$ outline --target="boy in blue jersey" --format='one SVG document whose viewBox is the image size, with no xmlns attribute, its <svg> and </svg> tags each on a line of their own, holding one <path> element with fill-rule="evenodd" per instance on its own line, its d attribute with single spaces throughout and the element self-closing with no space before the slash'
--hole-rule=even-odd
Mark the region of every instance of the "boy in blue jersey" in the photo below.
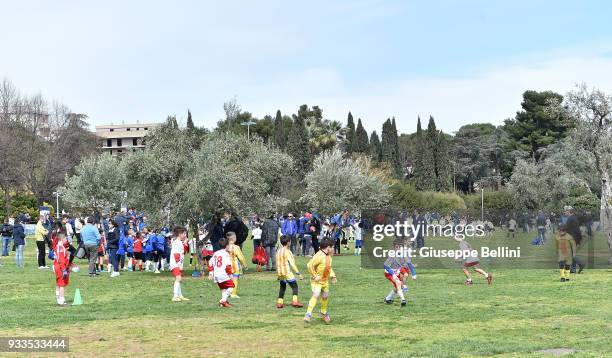
<svg viewBox="0 0 612 358">
<path fill-rule="evenodd" d="M 129 271 L 133 271 L 135 266 L 134 253 L 134 232 L 131 228 L 129 231 L 128 229 L 128 235 L 126 239 L 126 243 L 127 249 L 126 251 L 128 259 L 128 264 L 127 266 Z"/>
<path fill-rule="evenodd" d="M 145 258 L 145 271 L 151 271 L 152 267 L 151 265 L 153 260 L 153 256 L 155 236 L 154 234 L 148 232 L 148 228 L 147 230 L 146 226 L 143 230 L 143 236 L 142 234 L 144 246 L 143 251 Z"/>
</svg>

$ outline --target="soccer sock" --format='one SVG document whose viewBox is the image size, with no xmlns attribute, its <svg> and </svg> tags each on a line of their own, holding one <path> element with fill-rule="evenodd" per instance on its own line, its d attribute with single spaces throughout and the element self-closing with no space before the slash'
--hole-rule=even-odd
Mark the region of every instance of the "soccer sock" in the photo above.
<svg viewBox="0 0 612 358">
<path fill-rule="evenodd" d="M 222 292 L 222 300 L 220 301 L 227 301 L 227 300 L 231 294 L 233 290 L 231 289 L 233 288 L 228 288 L 223 291 Z"/>
<path fill-rule="evenodd" d="M 180 282 L 179 283 L 178 289 L 179 297 L 182 297 L 182 286 Z"/>
<path fill-rule="evenodd" d="M 565 278 L 565 270 L 566 269 L 562 268 L 560 270 L 559 268 L 560 274 L 560 278 Z"/>
<path fill-rule="evenodd" d="M 313 310 L 316 305 L 318 298 L 313 296 L 312 296 L 309 301 L 308 307 L 307 309 L 307 313 L 311 314 Z"/>
<path fill-rule="evenodd" d="M 232 296 L 237 296 L 238 288 L 238 280 L 237 278 L 233 278 L 232 281 L 234 282 L 234 286 L 232 294 Z"/>
<path fill-rule="evenodd" d="M 402 301 L 405 301 L 405 297 L 403 292 L 400 288 L 397 293 Z"/>
<path fill-rule="evenodd" d="M 388 301 L 392 301 L 395 297 L 395 291 L 393 290 L 392 289 L 386 297 L 387 302 Z"/>
<path fill-rule="evenodd" d="M 570 269 L 565 269 L 565 278 L 568 279 L 570 278 Z"/>
<path fill-rule="evenodd" d="M 293 301 L 294 302 L 298 301 L 298 287 L 297 282 L 293 281 L 288 283 L 292 289 L 293 295 L 292 299 Z"/>
<path fill-rule="evenodd" d="M 180 283 L 177 281 L 175 281 L 174 284 L 174 289 L 173 294 L 174 292 L 174 297 L 178 297 L 180 295 L 179 290 L 180 292 Z"/>
<path fill-rule="evenodd" d="M 321 313 L 323 314 L 327 314 L 329 301 L 329 297 L 326 298 L 322 297 L 321 298 Z"/>
<path fill-rule="evenodd" d="M 286 282 L 284 281 L 280 281 L 280 285 L 278 298 L 281 300 L 285 299 L 284 298 L 285 293 L 286 289 Z"/>
</svg>

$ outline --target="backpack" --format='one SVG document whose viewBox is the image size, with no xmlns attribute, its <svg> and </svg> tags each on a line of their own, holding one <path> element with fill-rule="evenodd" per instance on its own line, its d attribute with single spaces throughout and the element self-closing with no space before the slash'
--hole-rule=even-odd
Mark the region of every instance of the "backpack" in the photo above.
<svg viewBox="0 0 612 358">
<path fill-rule="evenodd" d="M 257 246 L 255 250 L 252 259 L 253 264 L 257 264 L 257 271 L 261 273 L 261 266 L 266 265 L 267 265 L 269 259 L 266 251 L 263 246 Z"/>
</svg>

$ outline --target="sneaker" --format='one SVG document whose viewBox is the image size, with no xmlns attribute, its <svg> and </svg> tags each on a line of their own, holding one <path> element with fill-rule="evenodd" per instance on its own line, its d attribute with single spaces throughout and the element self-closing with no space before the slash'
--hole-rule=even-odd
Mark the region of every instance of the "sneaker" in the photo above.
<svg viewBox="0 0 612 358">
<path fill-rule="evenodd" d="M 41 270 L 46 268 L 47 267 L 41 266 L 39 266 L 38 269 Z"/>
<path fill-rule="evenodd" d="M 112 272 L 110 276 L 111 277 L 116 277 L 120 276 L 120 273 L 118 272 Z"/>
<path fill-rule="evenodd" d="M 180 297 L 179 295 L 180 300 L 183 301 L 189 301 L 191 300 L 181 295 Z"/>
<path fill-rule="evenodd" d="M 472 280 L 465 280 L 465 284 L 468 285 L 472 285 L 473 284 Z"/>
<path fill-rule="evenodd" d="M 180 302 L 182 301 L 180 297 L 173 297 L 172 300 L 172 302 Z"/>
<path fill-rule="evenodd" d="M 321 314 L 322 316 L 323 321 L 327 324 L 331 323 L 331 318 L 329 314 Z"/>
<path fill-rule="evenodd" d="M 232 295 L 229 297 L 233 298 L 240 299 L 240 296 L 236 295 Z"/>
<path fill-rule="evenodd" d="M 384 299 L 384 303 L 388 304 L 392 304 L 393 302 L 393 300 Z"/>
<path fill-rule="evenodd" d="M 583 264 L 579 264 L 578 266 L 579 268 L 577 272 L 579 275 L 582 272 L 585 267 L 585 265 Z"/>
<path fill-rule="evenodd" d="M 566 282 L 566 279 L 564 278 L 560 278 L 560 282 Z"/>
<path fill-rule="evenodd" d="M 303 319 L 305 323 L 310 323 L 312 318 L 310 313 L 306 313 Z"/>
<path fill-rule="evenodd" d="M 300 302 L 298 301 L 293 301 L 295 302 L 292 302 L 291 306 L 297 308 L 301 308 L 305 306 Z"/>
<path fill-rule="evenodd" d="M 220 301 L 219 303 L 219 307 L 226 308 L 230 308 L 233 306 L 226 301 Z"/>
<path fill-rule="evenodd" d="M 277 309 L 281 309 L 284 308 L 284 304 L 282 303 L 277 303 L 276 306 Z"/>
<path fill-rule="evenodd" d="M 401 303 L 401 307 L 405 307 L 407 305 L 407 301 L 406 300 L 402 300 Z"/>
<path fill-rule="evenodd" d="M 486 278 L 488 285 L 491 285 L 492 284 L 493 278 L 492 274 L 489 274 L 487 278 Z"/>
<path fill-rule="evenodd" d="M 159 274 L 160 272 L 157 268 L 154 272 L 155 274 Z"/>
</svg>

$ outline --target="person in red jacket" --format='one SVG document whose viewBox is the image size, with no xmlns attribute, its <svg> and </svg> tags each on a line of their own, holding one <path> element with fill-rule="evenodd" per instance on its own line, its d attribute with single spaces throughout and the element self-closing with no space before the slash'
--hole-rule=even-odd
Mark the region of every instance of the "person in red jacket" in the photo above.
<svg viewBox="0 0 612 358">
<path fill-rule="evenodd" d="M 56 234 L 57 243 L 54 254 L 54 271 L 56 278 L 56 297 L 58 306 L 66 306 L 65 295 L 65 288 L 69 283 L 70 266 L 69 257 L 69 252 L 66 246 L 68 244 L 66 235 L 62 232 Z"/>
<path fill-rule="evenodd" d="M 140 271 L 143 271 L 143 241 L 142 237 L 140 233 L 137 233 L 134 242 L 134 257 L 137 262 L 135 267 L 134 266 L 134 271 L 136 271 L 136 266 L 137 266 Z"/>
</svg>

